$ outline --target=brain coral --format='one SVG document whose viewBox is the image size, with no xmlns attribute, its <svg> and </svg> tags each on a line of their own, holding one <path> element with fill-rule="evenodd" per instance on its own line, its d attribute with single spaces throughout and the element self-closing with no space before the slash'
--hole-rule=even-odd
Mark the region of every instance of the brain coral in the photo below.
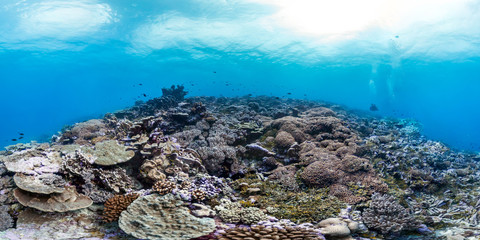
<svg viewBox="0 0 480 240">
<path fill-rule="evenodd" d="M 210 218 L 199 218 L 190 214 L 188 208 L 184 206 L 184 202 L 178 199 L 172 194 L 163 195 L 155 194 L 141 197 L 131 203 L 127 209 L 121 213 L 119 220 L 119 225 L 122 230 L 131 235 L 137 238 L 144 239 L 165 239 L 186 240 L 206 235 L 215 230 L 216 225 L 214 219 Z"/>
</svg>

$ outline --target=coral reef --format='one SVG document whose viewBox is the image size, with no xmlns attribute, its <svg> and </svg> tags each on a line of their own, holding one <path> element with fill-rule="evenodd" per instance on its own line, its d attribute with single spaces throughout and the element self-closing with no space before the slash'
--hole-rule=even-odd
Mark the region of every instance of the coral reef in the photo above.
<svg viewBox="0 0 480 240">
<path fill-rule="evenodd" d="M 326 103 L 260 96 L 231 98 L 197 97 L 185 98 L 187 93 L 181 85 L 161 90 L 164 96 L 139 103 L 130 108 L 66 128 L 48 144 L 33 143 L 12 145 L 0 153 L 0 213 L 7 229 L 0 233 L 1 239 L 76 239 L 80 238 L 127 239 L 147 238 L 152 239 L 296 239 L 410 239 L 414 233 L 418 239 L 474 239 L 480 237 L 480 171 L 478 154 L 454 151 L 444 145 L 421 136 L 418 124 L 410 120 L 381 119 Z"/>
<path fill-rule="evenodd" d="M 119 219 L 119 225 L 122 230 L 135 237 L 143 239 L 172 239 L 185 240 L 206 235 L 215 230 L 215 221 L 211 218 L 199 218 L 194 216 L 189 213 L 189 209 L 185 207 L 183 202 L 171 194 L 161 196 L 156 194 L 140 197 L 131 203 L 127 210 L 123 211 Z"/>
</svg>

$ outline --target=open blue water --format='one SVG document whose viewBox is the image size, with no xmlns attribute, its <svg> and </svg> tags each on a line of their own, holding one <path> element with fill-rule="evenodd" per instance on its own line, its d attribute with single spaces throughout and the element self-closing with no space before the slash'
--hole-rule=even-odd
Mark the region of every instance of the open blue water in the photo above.
<svg viewBox="0 0 480 240">
<path fill-rule="evenodd" d="M 106 113 L 130 106 L 136 101 L 161 96 L 161 87 L 168 87 L 173 84 L 184 84 L 190 96 L 207 95 L 219 96 L 266 95 L 328 101 L 367 111 L 373 102 L 379 107 L 378 115 L 415 119 L 421 122 L 427 137 L 443 141 L 455 148 L 480 151 L 480 13 L 480 2 L 471 0 L 380 1 L 376 0 L 359 1 L 269 0 L 145 0 L 141 1 L 121 0 L 71 0 L 67 1 L 33 0 L 1 0 L 0 7 L 0 146 L 33 140 L 45 141 L 65 125 L 102 116 Z M 15 141 L 21 132 L 25 134 L 23 139 Z"/>
</svg>

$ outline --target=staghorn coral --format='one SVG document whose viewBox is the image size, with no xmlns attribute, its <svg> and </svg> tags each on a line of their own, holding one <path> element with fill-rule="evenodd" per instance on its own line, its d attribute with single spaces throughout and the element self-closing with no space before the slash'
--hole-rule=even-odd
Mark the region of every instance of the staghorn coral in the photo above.
<svg viewBox="0 0 480 240">
<path fill-rule="evenodd" d="M 244 227 L 236 227 L 228 229 L 220 235 L 219 240 L 267 240 L 286 239 L 290 239 L 294 240 L 298 239 L 307 240 L 320 240 L 324 238 L 314 231 L 298 227 L 288 227 L 284 228 L 270 227 L 266 227 L 259 225 L 260 226 Z"/>
<path fill-rule="evenodd" d="M 374 194 L 372 197 L 369 208 L 366 208 L 362 214 L 363 221 L 368 228 L 380 231 L 383 234 L 398 234 L 404 231 L 410 231 L 414 230 L 420 226 L 420 224 L 410 212 L 398 203 L 393 196 L 385 194 Z"/>
<path fill-rule="evenodd" d="M 122 211 L 126 210 L 129 205 L 135 200 L 139 197 L 139 194 L 133 193 L 131 194 L 119 195 L 115 195 L 115 196 L 108 199 L 105 203 L 102 217 L 103 221 L 108 223 L 109 222 L 117 221 L 119 218 Z"/>
</svg>

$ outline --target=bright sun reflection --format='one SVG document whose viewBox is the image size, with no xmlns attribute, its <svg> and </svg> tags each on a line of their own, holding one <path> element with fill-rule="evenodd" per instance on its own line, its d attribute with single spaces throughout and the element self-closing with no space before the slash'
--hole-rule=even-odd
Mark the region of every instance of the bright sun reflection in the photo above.
<svg viewBox="0 0 480 240">
<path fill-rule="evenodd" d="M 265 3 L 276 7 L 277 11 L 273 18 L 279 24 L 300 33 L 310 35 L 338 39 L 343 39 L 352 37 L 357 33 L 372 28 L 377 28 L 382 29 L 386 32 L 398 32 L 415 29 L 418 24 L 430 24 L 435 25 L 440 24 L 447 20 L 462 18 L 469 16 L 469 4 L 475 3 L 475 0 L 367 0 L 360 1 L 356 0 L 298 0 L 294 1 L 288 0 L 250 0 L 256 2 Z"/>
<path fill-rule="evenodd" d="M 284 26 L 292 28 L 301 33 L 317 35 L 343 35 L 363 30 L 371 24 L 375 22 L 378 18 L 382 11 L 380 10 L 383 0 L 366 0 L 362 1 L 340 0 L 331 1 L 313 0 L 299 0 L 295 1 L 287 0 L 273 1 L 267 0 L 265 2 L 278 6 L 279 10 L 274 17 Z"/>
</svg>

